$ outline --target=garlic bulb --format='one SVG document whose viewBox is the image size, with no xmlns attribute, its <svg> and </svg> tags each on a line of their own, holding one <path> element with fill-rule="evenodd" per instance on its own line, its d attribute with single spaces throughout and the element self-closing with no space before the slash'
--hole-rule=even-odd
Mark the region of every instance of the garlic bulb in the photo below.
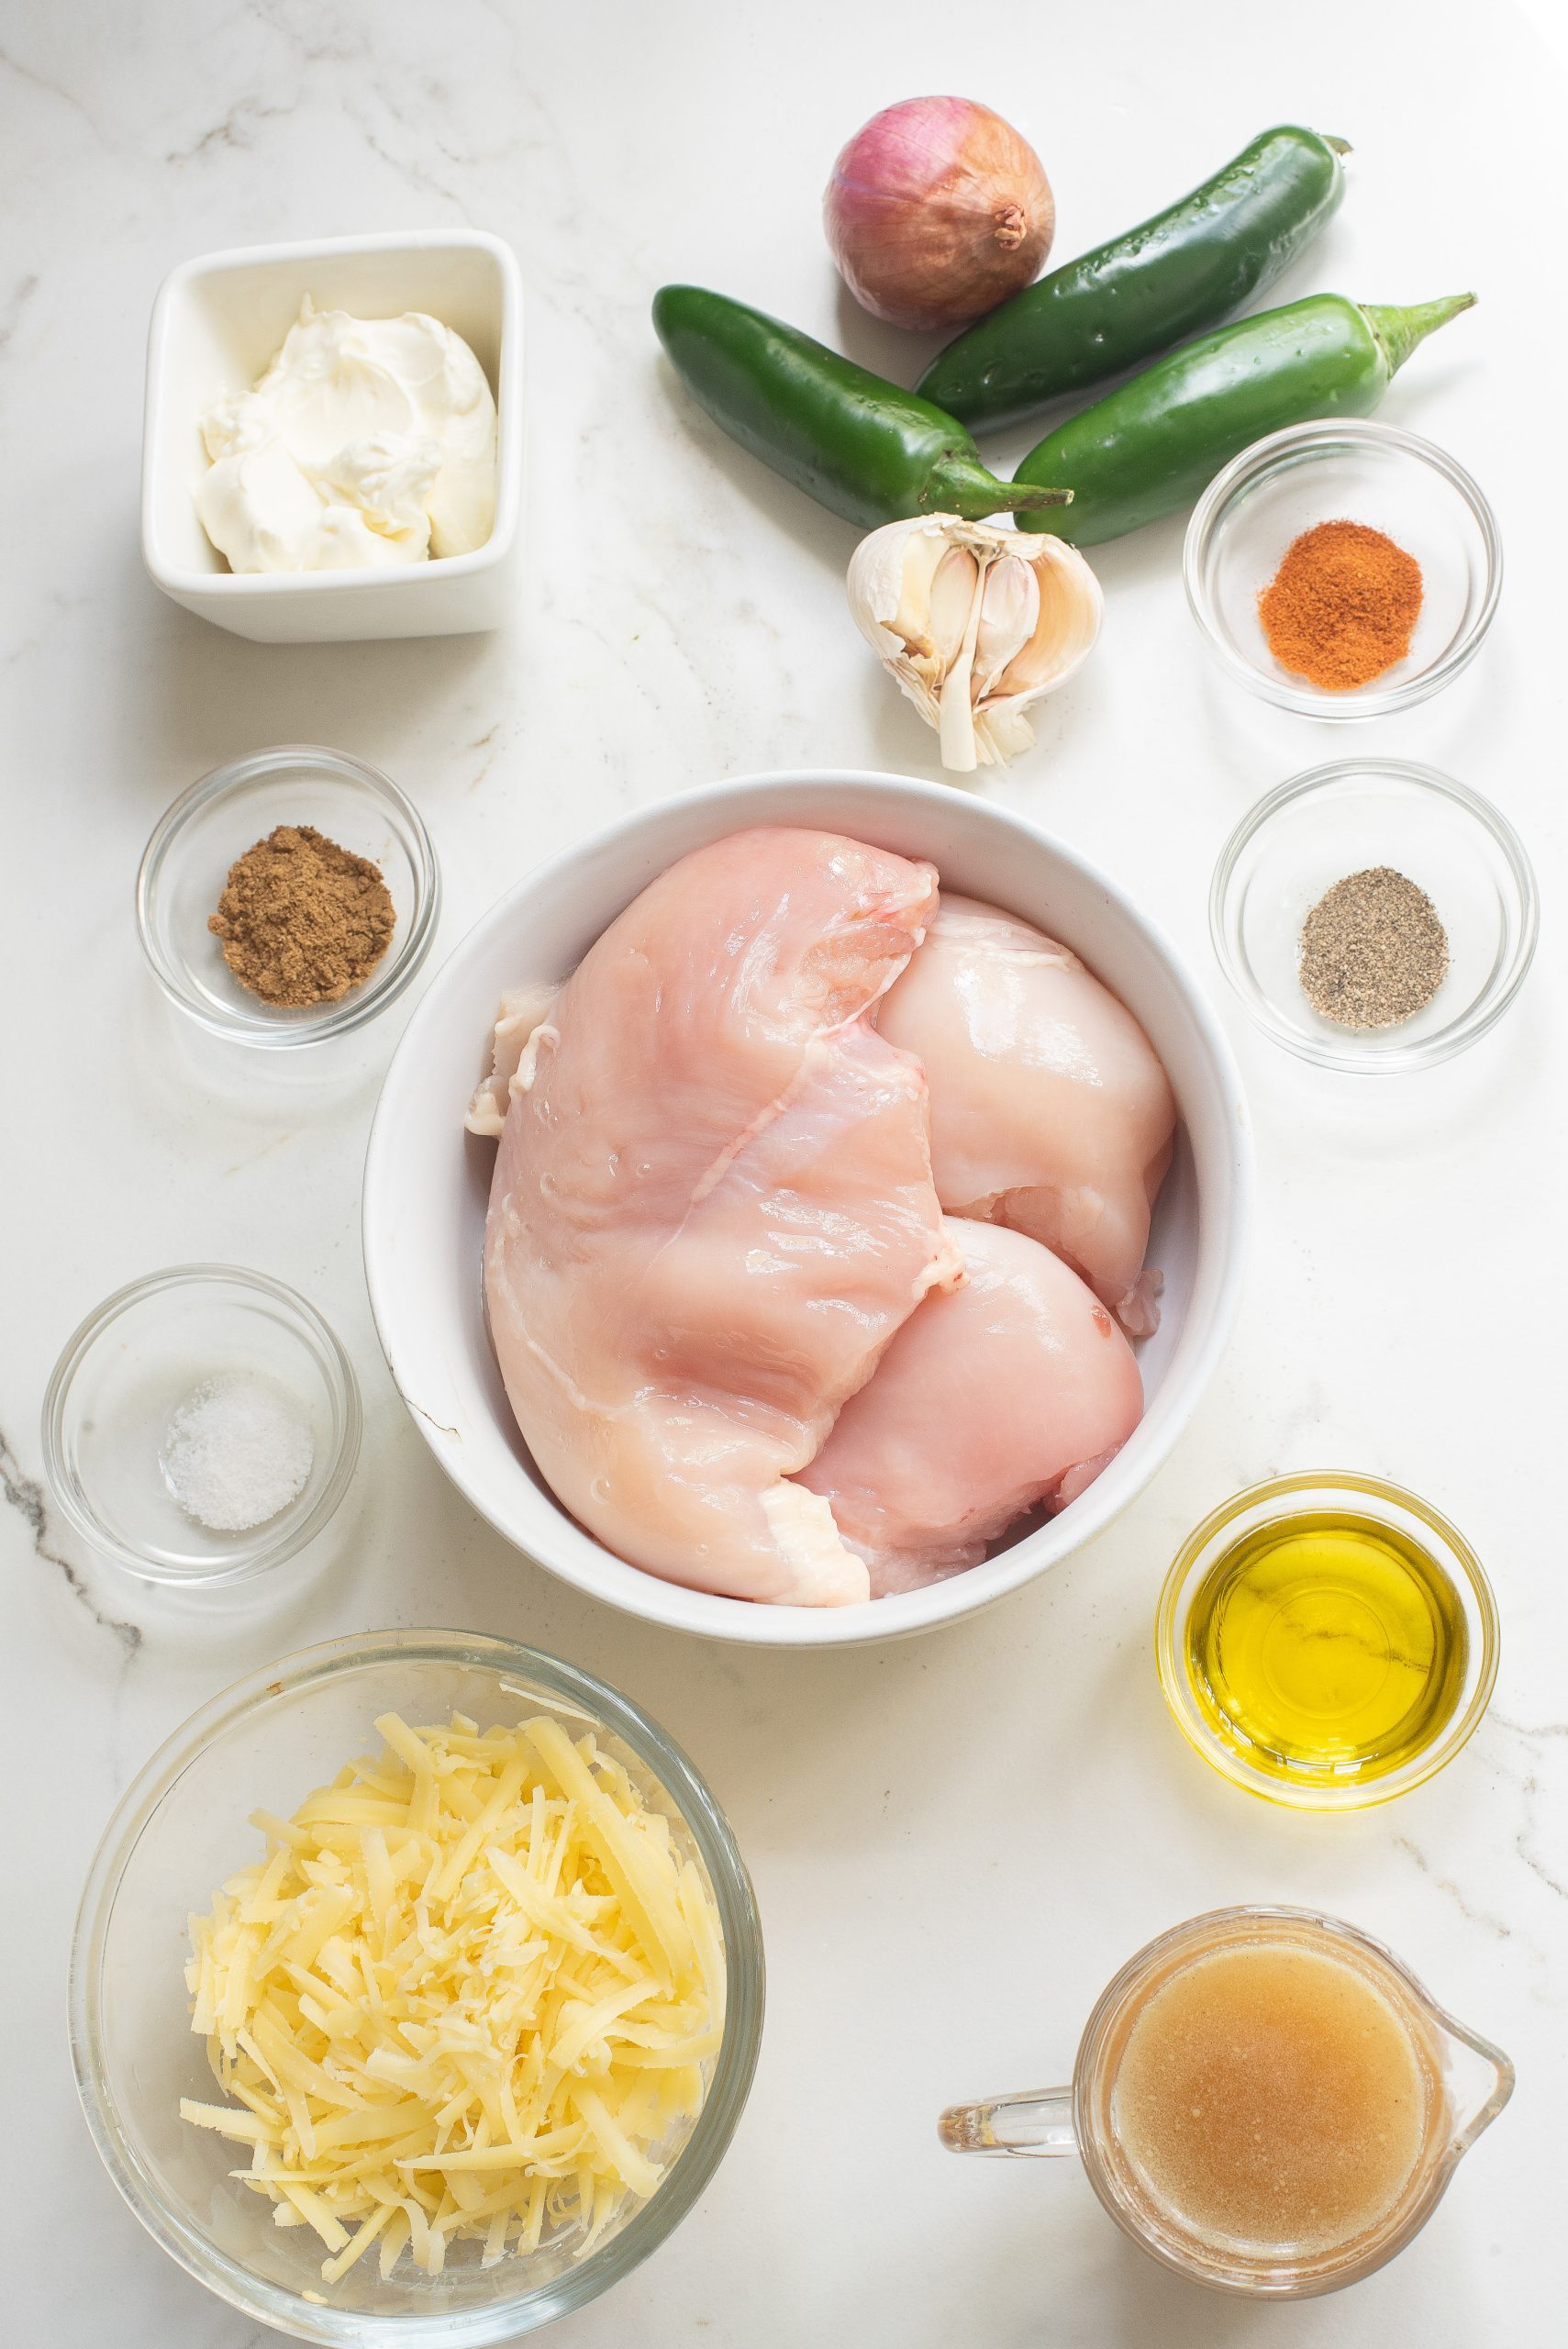
<svg viewBox="0 0 1568 2349">
<path fill-rule="evenodd" d="M 1091 651 L 1100 629 L 1104 600 L 1095 576 L 1078 550 L 1050 535 L 1010 531 L 989 523 L 940 515 L 892 522 L 868 535 L 856 549 L 848 574 L 849 601 L 857 623 L 905 693 L 940 736 L 942 764 L 956 773 L 1003 762 L 1033 742 L 1027 705 L 1069 678 Z"/>
</svg>

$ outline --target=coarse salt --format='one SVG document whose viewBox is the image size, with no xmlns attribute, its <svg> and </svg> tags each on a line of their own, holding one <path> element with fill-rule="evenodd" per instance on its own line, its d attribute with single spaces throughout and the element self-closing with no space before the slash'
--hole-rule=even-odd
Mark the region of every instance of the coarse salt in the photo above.
<svg viewBox="0 0 1568 2349">
<path fill-rule="evenodd" d="M 243 1532 L 273 1519 L 304 1490 L 314 1463 L 314 1443 L 308 1426 L 283 1397 L 258 1377 L 233 1372 L 203 1382 L 173 1410 L 166 1429 L 160 1459 L 164 1480 L 174 1501 L 188 1518 L 216 1532 Z"/>
</svg>

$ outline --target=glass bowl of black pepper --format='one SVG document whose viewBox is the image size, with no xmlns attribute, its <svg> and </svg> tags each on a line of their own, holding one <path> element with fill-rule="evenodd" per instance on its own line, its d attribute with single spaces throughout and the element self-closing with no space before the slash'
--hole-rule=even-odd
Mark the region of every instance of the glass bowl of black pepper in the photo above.
<svg viewBox="0 0 1568 2349">
<path fill-rule="evenodd" d="M 1501 587 L 1503 551 L 1492 508 L 1470 474 L 1436 444 L 1380 421 L 1338 417 L 1286 428 L 1245 449 L 1215 478 L 1192 515 L 1183 553 L 1187 603 L 1208 651 L 1225 674 L 1275 707 L 1320 720 L 1354 720 L 1395 714 L 1425 700 L 1453 681 L 1473 660 L 1492 622 Z"/>
<path fill-rule="evenodd" d="M 1233 833 L 1217 865 L 1210 895 L 1210 931 L 1219 964 L 1255 1022 L 1287 1051 L 1324 1067 L 1366 1074 L 1432 1067 L 1485 1036 L 1511 1004 L 1529 968 L 1539 929 L 1538 892 L 1529 856 L 1509 822 L 1483 796 L 1435 769 L 1402 761 L 1367 758 L 1324 764 L 1283 784 L 1258 802 Z"/>
<path fill-rule="evenodd" d="M 354 757 L 318 746 L 282 744 L 221 767 L 191 786 L 165 811 L 144 852 L 137 882 L 137 918 L 142 946 L 163 994 L 185 1015 L 221 1038 L 265 1050 L 316 1045 L 364 1027 L 405 993 L 429 952 L 439 914 L 439 874 L 429 834 L 412 801 L 390 779 Z M 266 847 L 281 836 L 315 885 L 266 894 Z M 250 872 L 251 935 L 218 909 L 241 859 Z"/>
</svg>

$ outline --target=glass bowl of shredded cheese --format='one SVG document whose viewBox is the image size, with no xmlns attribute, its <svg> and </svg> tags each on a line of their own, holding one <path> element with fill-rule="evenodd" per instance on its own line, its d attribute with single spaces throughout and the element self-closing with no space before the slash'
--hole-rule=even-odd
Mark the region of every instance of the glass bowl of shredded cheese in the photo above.
<svg viewBox="0 0 1568 2349">
<path fill-rule="evenodd" d="M 79 1915 L 70 1985 L 72 2054 L 86 2120 L 113 2180 L 150 2232 L 192 2274 L 250 2319 L 314 2343 L 475 2349 L 509 2340 L 589 2302 L 651 2253 L 693 2205 L 728 2144 L 751 2085 L 760 2041 L 764 1978 L 760 1928 L 744 1862 L 712 1796 L 685 1758 L 634 1705 L 575 1668 L 510 1642 L 473 1633 L 383 1633 L 312 1648 L 217 1697 L 155 1754 L 121 1802 L 95 1857 Z"/>
</svg>

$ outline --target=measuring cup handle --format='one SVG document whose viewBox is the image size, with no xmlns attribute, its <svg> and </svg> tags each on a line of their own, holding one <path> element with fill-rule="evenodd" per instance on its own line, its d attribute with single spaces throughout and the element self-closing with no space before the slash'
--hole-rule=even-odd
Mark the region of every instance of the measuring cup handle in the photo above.
<svg viewBox="0 0 1568 2349">
<path fill-rule="evenodd" d="M 951 2151 L 1039 2156 L 1073 2156 L 1078 2150 L 1073 2118 L 1073 2092 L 1071 2087 L 1041 2091 L 1022 2092 L 947 2109 L 939 2118 L 938 2130 L 942 2143 Z"/>
</svg>

